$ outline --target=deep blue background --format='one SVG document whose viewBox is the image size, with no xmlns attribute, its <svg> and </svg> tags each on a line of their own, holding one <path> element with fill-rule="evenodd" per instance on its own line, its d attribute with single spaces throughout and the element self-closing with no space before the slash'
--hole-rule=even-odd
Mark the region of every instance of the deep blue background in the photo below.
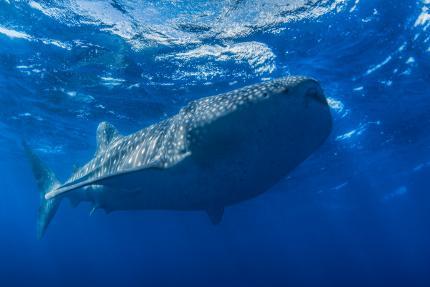
<svg viewBox="0 0 430 287">
<path fill-rule="evenodd" d="M 247 1 L 190 1 L 186 4 L 173 1 L 149 1 L 145 4 L 134 4 L 130 1 L 100 1 L 106 6 L 96 20 L 75 11 L 82 1 L 0 1 L 0 196 L 0 286 L 214 286 L 430 286 L 430 20 L 429 1 L 313 1 L 289 13 L 297 19 L 259 24 L 255 16 L 243 17 L 265 8 Z M 94 153 L 96 125 L 103 120 L 111 121 L 124 133 L 132 132 L 173 113 L 189 100 L 287 74 L 305 74 L 319 79 L 329 98 L 334 118 L 334 128 L 330 139 L 310 158 L 269 192 L 255 199 L 226 209 L 223 223 L 213 227 L 205 214 L 160 211 L 122 212 L 105 215 L 101 210 L 89 217 L 90 206 L 84 204 L 73 210 L 67 201 L 63 203 L 43 240 L 36 240 L 36 219 L 39 197 L 30 169 L 19 143 L 23 137 L 62 180 L 68 177 L 74 164 L 84 164 Z M 179 14 L 193 15 L 201 13 L 200 9 L 214 12 L 203 26 L 185 25 Z M 252 31 L 227 38 L 211 30 L 229 31 L 242 24 Z M 144 38 L 154 31 L 184 40 L 180 43 Z M 207 52 L 218 48 L 224 51 L 195 58 L 186 53 L 200 48 Z M 132 26 L 132 37 L 119 28 L 124 21 Z M 126 16 L 142 10 L 142 18 Z M 235 44 L 249 45 L 239 52 Z M 328 10 L 315 17 L 317 8 Z M 156 9 L 163 12 L 156 17 L 151 14 Z"/>
</svg>

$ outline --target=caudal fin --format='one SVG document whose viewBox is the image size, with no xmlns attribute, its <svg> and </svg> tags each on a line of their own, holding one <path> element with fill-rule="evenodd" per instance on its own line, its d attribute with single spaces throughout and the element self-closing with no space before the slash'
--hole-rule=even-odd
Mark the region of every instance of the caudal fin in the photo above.
<svg viewBox="0 0 430 287">
<path fill-rule="evenodd" d="M 61 198 L 54 198 L 47 200 L 45 198 L 45 194 L 51 191 L 60 185 L 60 183 L 57 179 L 55 175 L 51 170 L 44 166 L 42 162 L 34 153 L 25 142 L 23 144 L 25 152 L 31 164 L 33 173 L 36 180 L 37 184 L 40 194 L 40 204 L 38 212 L 37 229 L 37 235 L 39 239 L 43 236 L 50 222 L 54 216 L 58 208 Z"/>
</svg>

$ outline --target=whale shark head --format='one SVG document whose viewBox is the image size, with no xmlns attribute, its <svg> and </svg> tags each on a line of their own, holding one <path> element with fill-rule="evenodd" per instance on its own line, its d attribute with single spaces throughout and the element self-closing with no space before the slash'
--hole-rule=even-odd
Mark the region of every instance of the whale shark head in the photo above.
<svg viewBox="0 0 430 287">
<path fill-rule="evenodd" d="M 296 76 L 282 78 L 250 86 L 227 93 L 200 99 L 189 103 L 186 107 L 181 110 L 181 114 L 188 114 L 188 120 L 187 124 L 192 128 L 204 126 L 212 123 L 226 116 L 243 113 L 243 115 L 247 114 L 262 112 L 264 109 L 271 108 L 272 112 L 286 110 L 290 109 L 292 102 L 301 103 L 307 108 L 310 103 L 319 104 L 326 108 L 327 104 L 324 94 L 319 84 L 316 80 L 306 77 Z"/>
<path fill-rule="evenodd" d="M 313 79 L 299 76 L 282 78 L 267 82 L 250 86 L 227 93 L 197 100 L 191 103 L 182 110 L 189 118 L 186 122 L 188 126 L 188 139 L 192 153 L 203 161 L 213 162 L 224 157 L 241 156 L 255 156 L 255 154 L 264 154 L 268 157 L 288 159 L 295 156 L 306 157 L 321 144 L 330 133 L 332 121 L 328 105 L 322 89 L 317 81 Z"/>
</svg>

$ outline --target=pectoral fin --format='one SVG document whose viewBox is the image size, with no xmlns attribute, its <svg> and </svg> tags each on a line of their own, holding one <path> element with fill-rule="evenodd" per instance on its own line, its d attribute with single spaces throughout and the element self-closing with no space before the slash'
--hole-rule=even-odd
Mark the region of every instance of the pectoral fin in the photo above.
<svg viewBox="0 0 430 287">
<path fill-rule="evenodd" d="M 216 225 L 220 223 L 222 219 L 224 211 L 224 207 L 215 207 L 213 208 L 207 209 L 207 211 L 206 211 L 212 223 L 212 224 Z"/>
</svg>

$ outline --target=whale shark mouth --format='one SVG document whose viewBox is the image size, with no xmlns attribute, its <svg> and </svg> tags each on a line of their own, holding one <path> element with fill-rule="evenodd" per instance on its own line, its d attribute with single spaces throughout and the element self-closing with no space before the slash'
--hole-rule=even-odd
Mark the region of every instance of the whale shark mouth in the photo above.
<svg viewBox="0 0 430 287">
<path fill-rule="evenodd" d="M 306 96 L 306 98 L 314 100 L 319 103 L 325 105 L 327 105 L 327 101 L 321 89 L 320 88 L 312 87 L 306 91 L 305 98 Z"/>
</svg>

